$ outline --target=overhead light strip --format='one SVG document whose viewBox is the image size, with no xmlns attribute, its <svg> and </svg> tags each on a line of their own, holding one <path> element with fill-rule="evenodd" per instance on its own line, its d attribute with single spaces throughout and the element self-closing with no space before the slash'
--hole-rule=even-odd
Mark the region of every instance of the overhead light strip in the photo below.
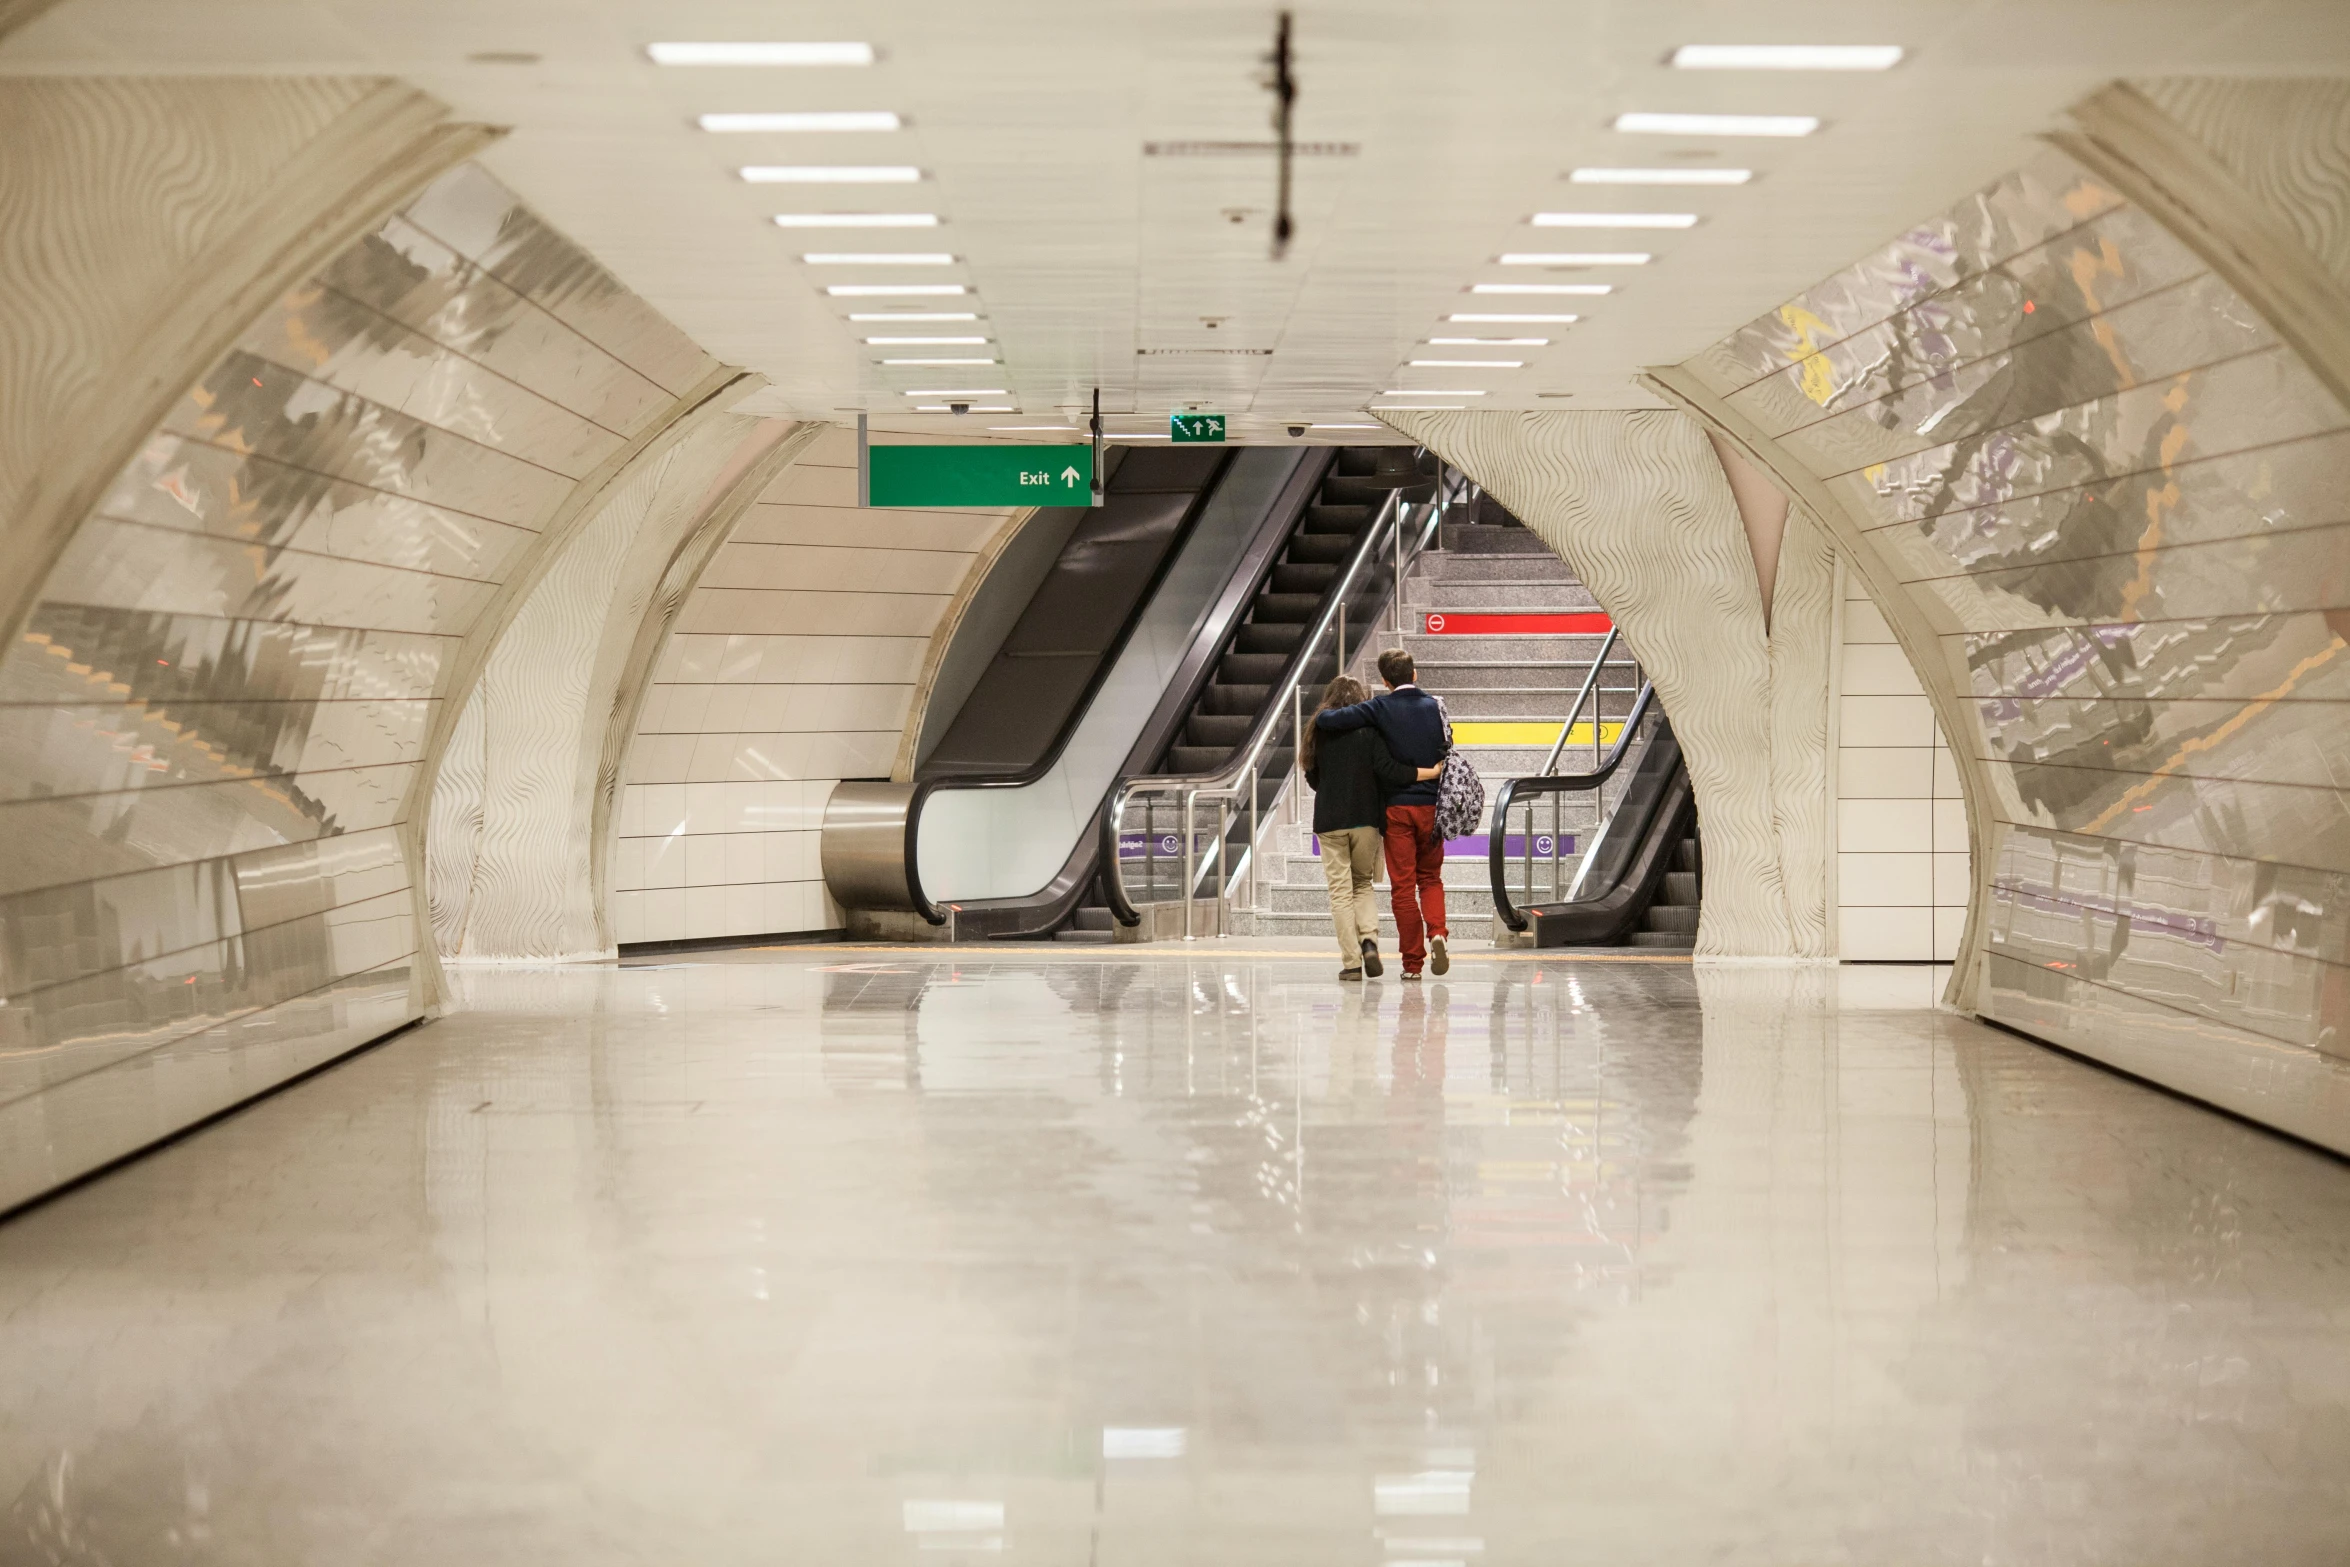
<svg viewBox="0 0 2350 1567">
<path fill-rule="evenodd" d="M 731 133 L 893 132 L 904 128 L 900 115 L 889 111 L 812 111 L 808 112 L 734 112 L 706 113 L 698 116 L 697 125 L 708 133 Z"/>
<path fill-rule="evenodd" d="M 830 285 L 825 289 L 828 295 L 839 297 L 931 296 L 954 296 L 967 294 L 967 287 L 959 284 L 931 284 L 875 285 L 860 284 L 856 285 Z"/>
<path fill-rule="evenodd" d="M 891 311 L 852 313 L 846 318 L 852 322 L 885 323 L 937 322 L 967 322 L 979 320 L 976 312 Z"/>
<path fill-rule="evenodd" d="M 780 227 L 803 229 L 905 228 L 936 228 L 940 222 L 938 215 L 931 213 L 790 213 L 775 215 L 773 221 Z"/>
<path fill-rule="evenodd" d="M 923 346 L 973 346 L 985 344 L 988 340 L 985 336 L 869 336 L 864 339 L 866 345 L 900 347 Z"/>
<path fill-rule="evenodd" d="M 1584 212 L 1537 212 L 1529 219 L 1532 226 L 1579 229 L 1654 229 L 1675 230 L 1693 228 L 1698 221 L 1697 215 L 1689 213 L 1606 213 Z"/>
<path fill-rule="evenodd" d="M 808 265 L 849 265 L 868 266 L 901 265 L 941 266 L 954 264 L 956 257 L 949 253 L 804 253 L 800 259 Z"/>
<path fill-rule="evenodd" d="M 1570 183 L 1590 185 L 1653 186 L 1733 186 L 1748 183 L 1753 177 L 1753 170 L 1741 168 L 1684 168 L 1586 167 L 1573 169 L 1568 176 Z"/>
<path fill-rule="evenodd" d="M 899 184 L 920 182 L 921 170 L 913 166 L 870 165 L 755 165 L 740 168 L 740 177 L 747 182 L 765 184 Z"/>
<path fill-rule="evenodd" d="M 1445 318 L 1451 322 L 1465 324 L 1573 324 L 1581 318 L 1574 314 L 1515 313 L 1451 313 Z"/>
<path fill-rule="evenodd" d="M 1643 252 L 1569 252 L 1565 253 L 1504 253 L 1497 258 L 1501 265 L 1534 266 L 1634 266 L 1648 264 L 1652 259 L 1652 254 Z"/>
<path fill-rule="evenodd" d="M 647 53 L 655 63 L 670 66 L 871 66 L 876 54 L 869 42 L 658 42 L 647 45 Z"/>
<path fill-rule="evenodd" d="M 1613 285 L 1581 283 L 1544 284 L 1540 283 L 1481 283 L 1472 285 L 1470 292 L 1483 295 L 1556 295 L 1601 296 L 1612 292 Z"/>
<path fill-rule="evenodd" d="M 1464 360 L 1436 359 L 1414 359 L 1407 362 L 1411 368 L 1498 368 L 1515 369 L 1524 367 L 1524 361 Z"/>
<path fill-rule="evenodd" d="M 1669 63 L 1678 69 L 1820 71 L 1880 71 L 1892 68 L 1904 58 L 1904 48 L 1896 45 L 1684 45 L 1674 50 Z"/>
<path fill-rule="evenodd" d="M 1619 132 L 1707 137 L 1803 137 L 1818 131 L 1821 123 L 1817 117 L 1800 115 L 1763 115 L 1633 112 L 1617 115 L 1612 127 Z"/>
</svg>

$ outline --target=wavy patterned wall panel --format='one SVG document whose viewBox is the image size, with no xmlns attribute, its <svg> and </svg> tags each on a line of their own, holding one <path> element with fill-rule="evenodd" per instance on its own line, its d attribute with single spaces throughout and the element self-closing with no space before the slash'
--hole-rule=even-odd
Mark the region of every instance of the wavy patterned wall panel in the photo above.
<svg viewBox="0 0 2350 1567">
<path fill-rule="evenodd" d="M 13 513 L 0 558 L 29 596 L 0 661 L 0 946 L 0 1209 L 419 1016 L 417 879 L 408 826 L 458 667 L 584 490 L 671 417 L 677 398 L 657 377 L 695 364 L 681 337 L 661 343 L 597 293 L 601 273 L 476 168 L 411 179 L 419 160 L 457 148 L 402 89 L 387 101 L 413 146 L 386 132 L 384 84 L 284 81 L 12 84 L 0 120 L 39 108 L 29 135 L 0 134 L 0 311 L 31 305 L 47 317 L 30 336 L 0 331 L 0 476 L 40 504 L 107 447 L 106 421 L 40 423 L 50 385 L 87 388 L 82 400 L 138 405 L 125 364 L 150 377 L 208 333 L 217 345 L 54 540 Z M 286 265 L 288 231 L 329 237 L 260 314 L 218 321 L 217 301 Z M 383 189 L 387 178 L 426 188 L 339 231 L 356 190 Z M 212 295 L 179 286 L 188 270 L 206 272 Z"/>
<path fill-rule="evenodd" d="M 855 434 L 835 427 L 819 436 L 776 478 L 720 548 L 681 609 L 655 667 L 628 751 L 614 831 L 609 920 L 622 943 L 664 942 L 837 928 L 845 922 L 824 889 L 819 859 L 822 815 L 834 783 L 843 778 L 887 778 L 901 747 L 910 702 L 939 620 L 1008 514 L 1004 511 L 863 510 L 856 507 Z"/>
<path fill-rule="evenodd" d="M 1698 424 L 1677 413 L 1505 414 L 1398 412 L 1381 416 L 1460 467 L 1536 530 L 1575 570 L 1620 626 L 1653 682 L 1683 744 L 1698 801 L 1707 873 L 1698 952 L 1711 956 L 1827 957 L 1824 771 L 1826 656 L 1832 609 L 1821 545 L 1799 512 L 1788 516 L 1781 602 L 1767 633 L 1755 561 L 1725 471 Z"/>
<path fill-rule="evenodd" d="M 1736 426 L 1826 495 L 1922 640 L 1918 673 L 1963 720 L 1949 738 L 1984 782 L 1979 935 L 1987 960 L 1971 1002 L 1991 1015 L 2345 1150 L 2349 1144 L 2350 1033 L 2350 607 L 2350 414 L 2325 388 L 2325 373 L 2279 341 L 2260 307 L 2101 176 L 2055 151 L 1682 367 Z M 2145 83 L 2230 173 L 2229 201 L 2250 193 L 2338 280 L 2350 259 L 2341 217 L 2350 183 L 2350 93 L 2336 83 Z M 2164 200 L 2191 203 L 2193 169 L 2180 169 Z"/>
</svg>

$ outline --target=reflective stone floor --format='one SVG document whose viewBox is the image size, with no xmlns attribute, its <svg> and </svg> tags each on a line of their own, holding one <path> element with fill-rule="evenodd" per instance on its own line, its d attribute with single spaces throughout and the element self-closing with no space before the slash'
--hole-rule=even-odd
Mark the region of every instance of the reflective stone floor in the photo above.
<svg viewBox="0 0 2350 1567">
<path fill-rule="evenodd" d="M 1340 988 L 1319 951 L 921 952 L 800 948 L 658 968 L 474 973 L 468 1012 L 409 1034 L 0 1228 L 0 1563 L 105 1564 L 1275 1564 L 2339 1563 L 2350 1558 L 2350 1166 L 1929 1007 L 1938 970 L 1693 970 L 1685 963 L 1463 958 L 1448 982 Z"/>
</svg>

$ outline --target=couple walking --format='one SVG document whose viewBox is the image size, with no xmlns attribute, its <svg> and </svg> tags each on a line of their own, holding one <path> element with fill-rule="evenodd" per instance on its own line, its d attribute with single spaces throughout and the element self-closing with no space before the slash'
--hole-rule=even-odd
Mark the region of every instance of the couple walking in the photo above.
<svg viewBox="0 0 2350 1567">
<path fill-rule="evenodd" d="M 1301 742 L 1305 776 L 1315 793 L 1313 827 L 1320 845 L 1345 981 L 1382 975 L 1374 881 L 1383 849 L 1407 981 L 1418 981 L 1424 966 L 1441 977 L 1449 967 L 1442 874 L 1444 842 L 1436 823 L 1442 762 L 1450 749 L 1449 727 L 1439 700 L 1417 688 L 1415 664 L 1408 652 L 1392 648 L 1378 658 L 1379 673 L 1388 690 L 1374 699 L 1361 681 L 1343 674 L 1332 681 Z"/>
</svg>

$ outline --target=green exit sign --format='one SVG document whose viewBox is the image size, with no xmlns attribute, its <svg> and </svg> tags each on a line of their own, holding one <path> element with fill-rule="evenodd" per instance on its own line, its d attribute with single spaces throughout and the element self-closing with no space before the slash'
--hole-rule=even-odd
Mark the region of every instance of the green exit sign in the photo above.
<svg viewBox="0 0 2350 1567">
<path fill-rule="evenodd" d="M 1175 413 L 1171 415 L 1172 439 L 1174 443 L 1223 443 L 1226 438 L 1226 417 L 1221 414 L 1189 413 Z"/>
<path fill-rule="evenodd" d="M 867 503 L 873 507 L 1091 506 L 1094 456 L 1090 445 L 1004 445 L 872 445 L 868 452 Z"/>
</svg>

